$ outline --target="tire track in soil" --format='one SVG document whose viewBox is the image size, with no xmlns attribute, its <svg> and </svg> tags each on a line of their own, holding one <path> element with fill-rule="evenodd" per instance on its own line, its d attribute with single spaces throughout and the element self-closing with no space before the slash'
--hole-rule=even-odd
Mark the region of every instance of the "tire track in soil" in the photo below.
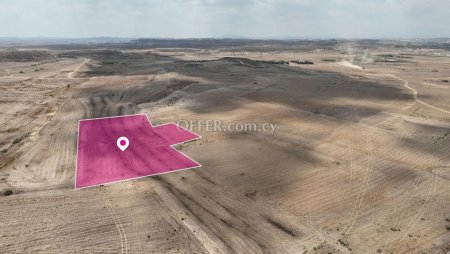
<svg viewBox="0 0 450 254">
<path fill-rule="evenodd" d="M 113 209 L 111 203 L 107 201 L 105 201 L 106 206 L 116 226 L 119 233 L 121 244 L 121 253 L 123 254 L 127 254 L 128 252 L 128 246 L 127 237 L 122 224 L 119 220 L 115 214 Z"/>
<path fill-rule="evenodd" d="M 428 206 L 437 190 L 438 175 L 437 174 L 433 174 L 434 169 L 431 170 L 432 176 L 432 185 L 427 195 L 427 199 L 425 201 L 418 210 L 415 215 L 411 220 L 404 233 L 395 241 L 393 245 L 393 249 L 394 253 L 397 253 L 397 250 L 400 246 L 403 241 L 410 233 L 416 224 L 420 221 L 424 214 L 427 206 Z"/>
<path fill-rule="evenodd" d="M 372 171 L 372 147 L 371 140 L 369 136 L 367 136 L 368 151 L 367 154 L 367 170 L 365 175 L 364 176 L 362 187 L 361 187 L 356 199 L 355 198 L 355 202 L 352 215 L 352 221 L 348 228 L 345 232 L 344 235 L 348 235 L 353 227 L 357 219 L 359 214 L 359 210 L 361 207 L 363 202 L 364 196 L 367 190 L 368 186 L 367 186 L 369 179 L 369 177 Z"/>
</svg>

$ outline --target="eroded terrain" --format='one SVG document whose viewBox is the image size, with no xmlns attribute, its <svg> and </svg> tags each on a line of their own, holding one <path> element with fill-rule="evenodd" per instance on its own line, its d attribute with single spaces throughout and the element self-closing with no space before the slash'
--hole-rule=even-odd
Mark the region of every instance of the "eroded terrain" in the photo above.
<svg viewBox="0 0 450 254">
<path fill-rule="evenodd" d="M 414 253 L 447 253 L 450 249 L 450 60 L 448 51 L 381 46 L 364 49 L 352 44 L 310 48 L 258 46 L 196 48 L 173 47 L 125 48 L 39 48 L 1 49 L 0 76 L 0 192 L 0 252 L 9 253 Z M 180 147 L 181 151 L 202 164 L 201 168 L 74 191 L 77 126 L 79 119 L 133 114 L 145 112 L 154 123 L 176 122 L 180 120 L 219 120 L 225 123 L 279 123 L 274 135 L 263 132 L 210 132 L 194 129 L 203 138 Z M 304 58 L 315 64 L 274 64 L 280 60 L 297 61 Z"/>
</svg>

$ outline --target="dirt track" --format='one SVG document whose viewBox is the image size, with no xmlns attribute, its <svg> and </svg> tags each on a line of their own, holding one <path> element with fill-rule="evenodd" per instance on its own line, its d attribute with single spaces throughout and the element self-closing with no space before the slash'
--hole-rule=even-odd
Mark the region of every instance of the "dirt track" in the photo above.
<svg viewBox="0 0 450 254">
<path fill-rule="evenodd" d="M 450 202 L 450 90 L 428 85 L 428 80 L 442 80 L 450 71 L 450 58 L 418 55 L 411 61 L 397 64 L 373 63 L 364 64 L 364 69 L 349 68 L 336 62 L 325 62 L 320 59 L 343 57 L 336 52 L 305 52 L 302 56 L 315 61 L 314 65 L 275 65 L 258 61 L 299 57 L 291 52 L 246 53 L 207 51 L 185 53 L 179 49 L 173 52 L 132 50 L 120 52 L 81 51 L 74 58 L 60 57 L 50 61 L 28 62 L 0 62 L 0 85 L 1 89 L 0 140 L 0 191 L 4 194 L 10 189 L 14 194 L 0 197 L 0 252 L 17 253 L 304 253 L 392 253 L 445 253 L 449 250 Z M 226 123 L 232 122 L 279 123 L 274 135 L 258 132 L 207 132 L 194 129 L 203 139 L 181 146 L 182 152 L 204 165 L 200 168 L 176 173 L 81 190 L 74 190 L 77 123 L 79 119 L 145 113 L 156 123 L 175 122 L 182 120 L 220 120 Z"/>
</svg>

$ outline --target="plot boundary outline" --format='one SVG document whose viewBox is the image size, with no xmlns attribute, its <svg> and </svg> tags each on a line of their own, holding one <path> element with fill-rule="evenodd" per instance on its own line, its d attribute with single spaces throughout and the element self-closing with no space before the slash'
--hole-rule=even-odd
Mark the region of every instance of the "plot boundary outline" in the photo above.
<svg viewBox="0 0 450 254">
<path fill-rule="evenodd" d="M 135 180 L 141 178 L 148 177 L 176 172 L 191 169 L 202 167 L 202 165 L 179 150 L 177 150 L 174 146 L 202 138 L 201 136 L 180 126 L 174 122 L 170 122 L 158 125 L 153 125 L 146 113 L 140 113 L 138 114 L 134 114 L 118 116 L 100 117 L 99 118 L 83 119 L 78 120 L 77 140 L 76 145 L 77 145 L 76 166 L 74 184 L 74 189 L 77 190 L 99 186 L 103 186 L 131 180 Z M 198 165 L 196 166 L 190 167 L 164 172 L 142 176 L 134 177 L 121 180 L 118 180 L 110 182 L 91 185 L 87 186 L 79 187 L 77 188 L 78 165 L 79 144 L 80 130 L 80 122 L 84 121 L 99 120 L 113 118 L 131 117 L 129 116 L 145 116 L 150 124 L 152 128 L 167 125 L 174 124 L 179 128 L 185 131 L 195 134 L 197 137 L 177 143 L 168 146 L 173 149 L 188 159 L 192 161 Z"/>
</svg>

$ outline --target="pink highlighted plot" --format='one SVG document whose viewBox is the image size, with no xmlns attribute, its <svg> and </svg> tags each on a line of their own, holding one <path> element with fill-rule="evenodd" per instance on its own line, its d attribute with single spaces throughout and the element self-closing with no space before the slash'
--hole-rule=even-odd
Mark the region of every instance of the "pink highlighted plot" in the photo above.
<svg viewBox="0 0 450 254">
<path fill-rule="evenodd" d="M 75 187 L 80 188 L 164 173 L 202 166 L 171 146 L 199 138 L 198 135 L 182 128 L 173 123 L 156 126 L 152 125 L 146 115 L 133 115 L 126 116 L 80 120 L 79 124 L 78 137 L 77 171 Z"/>
</svg>

